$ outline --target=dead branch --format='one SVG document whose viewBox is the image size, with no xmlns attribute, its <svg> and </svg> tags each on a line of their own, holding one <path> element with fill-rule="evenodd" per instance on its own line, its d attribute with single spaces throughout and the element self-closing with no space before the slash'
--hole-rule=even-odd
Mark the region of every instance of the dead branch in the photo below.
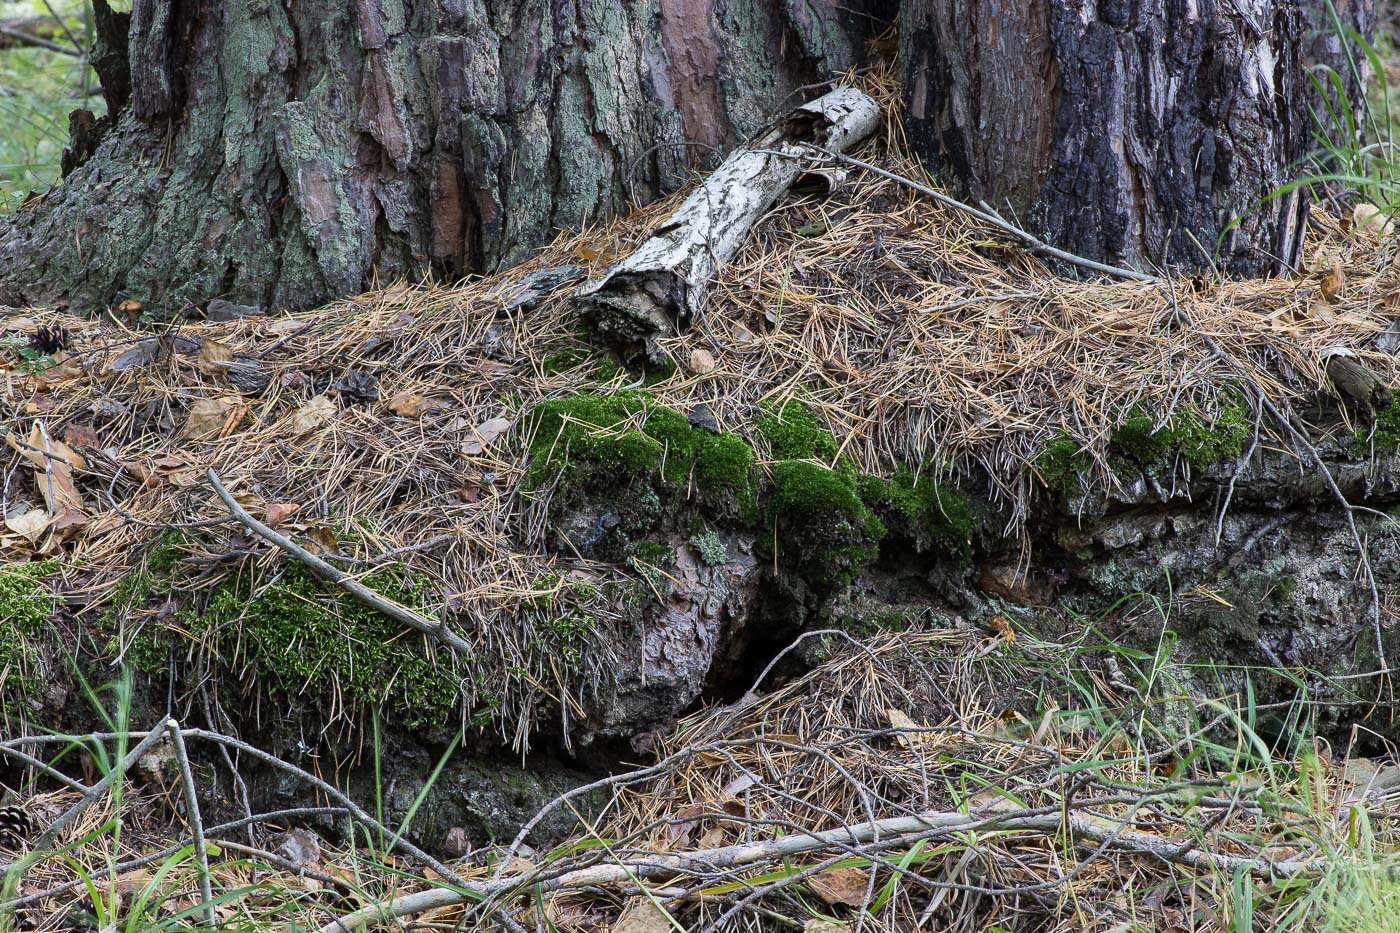
<svg viewBox="0 0 1400 933">
<path fill-rule="evenodd" d="M 662 363 L 654 344 L 656 338 L 685 328 L 699 313 L 715 272 L 734 257 L 756 221 L 798 180 L 804 161 L 800 144 L 816 142 L 837 153 L 869 136 L 879 124 L 880 107 L 872 98 L 854 88 L 844 86 L 798 108 L 752 143 L 731 154 L 646 242 L 596 280 L 574 293 L 581 315 L 601 337 L 631 358 L 643 353 L 652 363 Z"/>
<path fill-rule="evenodd" d="M 437 640 L 465 658 L 471 657 L 473 653 L 471 646 L 447 627 L 445 622 L 434 622 L 411 609 L 387 598 L 359 582 L 354 576 L 336 568 L 251 516 L 236 500 L 223 484 L 216 470 L 209 468 L 207 478 L 232 516 L 256 535 L 273 544 L 303 563 L 321 578 L 344 590 L 362 603 Z"/>
</svg>

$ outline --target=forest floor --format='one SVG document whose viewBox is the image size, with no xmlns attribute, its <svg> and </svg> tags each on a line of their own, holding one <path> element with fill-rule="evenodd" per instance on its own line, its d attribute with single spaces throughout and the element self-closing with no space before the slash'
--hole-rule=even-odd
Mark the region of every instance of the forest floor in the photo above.
<svg viewBox="0 0 1400 933">
<path fill-rule="evenodd" d="M 202 778 L 183 748 L 255 754 L 214 731 L 163 724 L 143 733 L 121 687 L 89 694 L 110 725 L 106 736 L 49 735 L 10 716 L 0 751 L 32 755 L 32 786 L 23 808 L 54 836 L 15 847 L 0 895 L 0 922 L 37 930 L 332 929 L 372 926 L 393 914 L 415 929 L 603 930 L 796 929 L 813 932 L 916 929 L 1386 929 L 1400 913 L 1400 771 L 1393 754 L 1358 755 L 1310 735 L 1308 701 L 1281 712 L 1295 727 L 1284 742 L 1263 733 L 1249 695 L 1182 697 L 1163 687 L 1173 606 L 1125 592 L 1124 605 L 1164 631 L 1158 652 L 1133 651 L 1101 641 L 1090 618 L 1077 638 L 1043 642 L 1004 618 L 986 627 L 820 635 L 819 664 L 783 684 L 759 678 L 738 702 L 704 707 L 653 738 L 638 766 L 548 805 L 583 812 L 584 794 L 603 793 L 575 838 L 547 849 L 504 838 L 441 862 L 407 851 L 383 817 L 385 789 L 353 801 L 331 783 L 319 788 L 325 810 L 352 815 L 356 830 L 336 841 L 297 828 L 306 813 L 253 814 L 228 826 L 203 825 L 188 789 Z M 235 560 L 210 468 L 248 515 L 353 568 L 392 554 L 395 573 L 426 582 L 414 611 L 452 610 L 483 664 L 459 705 L 480 729 L 522 744 L 552 696 L 564 708 L 611 663 L 607 645 L 572 630 L 543 645 L 526 636 L 544 620 L 606 617 L 605 568 L 590 563 L 588 586 L 561 586 L 560 560 L 536 547 L 543 518 L 525 488 L 533 450 L 528 413 L 553 398 L 641 389 L 576 328 L 565 283 L 595 275 L 645 237 L 676 203 L 675 198 L 608 225 L 564 236 L 519 270 L 452 288 L 398 285 L 305 315 L 240 317 L 221 323 L 153 321 L 136 306 L 95 321 L 48 309 L 6 314 L 5 393 L 10 446 L 0 596 L 14 624 L 54 594 L 133 657 L 155 625 L 198 642 L 190 617 L 171 610 L 175 588 L 135 596 L 129 582 L 177 549 L 182 585 L 208 596 L 249 568 L 288 561 L 264 542 L 241 538 Z M 1108 478 L 1107 442 L 1134 408 L 1219 420 L 1241 390 L 1286 405 L 1327 384 L 1326 351 L 1342 347 L 1393 386 L 1400 368 L 1376 343 L 1396 316 L 1394 238 L 1354 224 L 1348 210 L 1318 211 L 1305 275 L 1267 282 L 1082 283 L 1059 278 L 1020 246 L 888 179 L 853 172 L 830 197 L 796 197 L 775 209 L 719 284 L 703 327 L 663 342 L 678 367 L 645 385 L 651 405 L 681 413 L 703 407 L 719 432 L 741 438 L 760 473 L 778 457 L 753 425 L 764 406 L 799 392 L 855 471 L 888 479 L 903 464 L 930 461 L 986 475 L 1013 516 L 1067 454 L 1085 482 Z M 893 131 L 858 154 L 898 174 L 922 179 Z M 7 678 L 35 677 L 21 648 Z"/>
</svg>

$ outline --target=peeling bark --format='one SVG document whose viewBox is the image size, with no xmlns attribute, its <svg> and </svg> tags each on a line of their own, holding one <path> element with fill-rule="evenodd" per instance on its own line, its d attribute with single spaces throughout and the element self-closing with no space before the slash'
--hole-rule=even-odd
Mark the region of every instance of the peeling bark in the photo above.
<svg viewBox="0 0 1400 933">
<path fill-rule="evenodd" d="M 400 277 L 453 277 L 514 263 L 563 228 L 582 225 L 673 190 L 710 156 L 761 127 L 795 89 L 856 65 L 868 30 L 882 26 L 862 4 L 827 0 L 772 8 L 757 0 L 586 0 L 549 4 L 532 0 L 308 0 L 290 5 L 241 0 L 134 0 L 129 20 L 97 1 L 99 25 L 122 36 L 97 51 L 114 123 L 91 154 L 55 191 L 0 223 L 0 304 L 56 304 L 92 312 L 128 297 L 167 314 L 215 298 L 271 308 L 306 307 Z"/>
<path fill-rule="evenodd" d="M 804 142 L 841 152 L 871 135 L 879 124 L 879 106 L 871 97 L 845 86 L 797 108 L 772 130 L 731 155 L 658 229 L 653 236 L 601 278 L 578 290 L 577 300 L 581 313 L 599 335 L 631 357 L 641 353 L 656 364 L 654 339 L 685 327 L 700 310 L 715 272 L 736 254 L 752 226 L 800 176 Z"/>
</svg>

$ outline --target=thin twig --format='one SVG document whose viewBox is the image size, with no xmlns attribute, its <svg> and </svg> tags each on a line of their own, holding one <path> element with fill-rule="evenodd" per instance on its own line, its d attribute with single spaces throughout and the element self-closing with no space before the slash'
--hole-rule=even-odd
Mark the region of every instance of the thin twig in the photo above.
<svg viewBox="0 0 1400 933">
<path fill-rule="evenodd" d="M 435 639 L 465 658 L 473 656 L 472 646 L 441 622 L 434 622 L 411 609 L 389 599 L 371 589 L 349 574 L 335 567 L 251 516 L 236 500 L 224 485 L 215 469 L 211 468 L 207 471 L 207 478 L 233 517 L 255 534 L 302 562 L 318 576 L 346 591 L 362 603 Z"/>
<path fill-rule="evenodd" d="M 175 718 L 167 718 L 166 727 L 172 741 L 175 756 L 181 775 L 186 806 L 186 817 L 193 838 L 199 870 L 199 880 L 205 926 L 212 928 L 217 926 L 207 848 L 194 776 L 180 726 Z"/>
<path fill-rule="evenodd" d="M 1106 264 L 1072 254 L 1051 245 L 1006 221 L 998 215 L 991 214 L 927 187 L 914 180 L 871 164 L 819 146 L 804 143 L 803 146 L 838 162 L 860 168 L 908 187 L 946 206 L 958 209 L 1022 241 L 1034 252 L 1108 276 L 1142 282 L 1160 282 L 1160 278 L 1145 273 Z"/>
</svg>

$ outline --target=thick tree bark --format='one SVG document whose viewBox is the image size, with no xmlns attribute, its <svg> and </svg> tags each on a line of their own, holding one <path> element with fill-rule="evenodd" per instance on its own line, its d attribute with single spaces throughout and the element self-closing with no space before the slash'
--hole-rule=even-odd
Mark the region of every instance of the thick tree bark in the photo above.
<svg viewBox="0 0 1400 933">
<path fill-rule="evenodd" d="M 1322 110 L 1305 70 L 1314 63 L 1329 65 L 1344 77 L 1352 103 L 1361 99 L 1350 63 L 1320 0 L 1109 2 L 1087 5 L 1060 0 L 1035 0 L 1009 9 L 996 0 L 924 0 L 903 3 L 900 24 L 909 136 L 926 160 L 948 171 L 972 196 L 1019 217 L 1030 229 L 1064 250 L 1116 265 L 1209 268 L 1219 243 L 1218 265 L 1230 273 L 1252 275 L 1292 268 L 1298 259 L 1307 208 L 1305 191 L 1257 206 L 1267 195 L 1299 174 L 1299 163 L 1314 146 L 1312 109 Z M 1372 24 L 1372 0 L 1345 0 L 1337 5 L 1341 19 L 1368 34 Z"/>
<path fill-rule="evenodd" d="M 135 0 L 129 19 L 96 0 L 101 41 L 94 57 L 114 116 L 104 121 L 77 118 L 64 184 L 0 223 L 0 304 L 53 304 L 92 312 L 127 297 L 168 313 L 217 297 L 247 305 L 302 308 L 398 277 L 459 276 L 516 262 L 562 227 L 577 227 L 668 191 L 796 102 L 796 89 L 861 62 L 866 38 L 898 16 L 909 137 L 925 159 L 1056 246 L 1115 265 L 1208 265 L 1222 236 L 1219 263 L 1233 274 L 1258 274 L 1294 264 L 1306 215 L 1305 193 L 1256 205 L 1293 174 L 1310 146 L 1315 95 L 1304 69 L 1321 61 L 1350 79 L 1348 59 L 1316 0 L 1110 0 L 1086 7 L 1050 0 L 1005 7 L 997 0 L 307 0 L 288 5 L 257 0 Z M 1341 17 L 1367 31 L 1373 0 L 1343 0 Z"/>
<path fill-rule="evenodd" d="M 305 307 L 400 276 L 461 275 L 515 262 L 561 227 L 577 226 L 678 187 L 690 170 L 755 130 L 785 105 L 793 89 L 857 64 L 867 30 L 881 25 L 860 2 L 728 0 L 310 0 L 290 5 L 252 0 L 134 0 L 128 47 L 130 100 L 91 157 L 58 188 L 0 226 L 0 304 L 68 302 L 92 311 L 125 297 L 168 312 L 218 296 L 242 304 Z"/>
</svg>

